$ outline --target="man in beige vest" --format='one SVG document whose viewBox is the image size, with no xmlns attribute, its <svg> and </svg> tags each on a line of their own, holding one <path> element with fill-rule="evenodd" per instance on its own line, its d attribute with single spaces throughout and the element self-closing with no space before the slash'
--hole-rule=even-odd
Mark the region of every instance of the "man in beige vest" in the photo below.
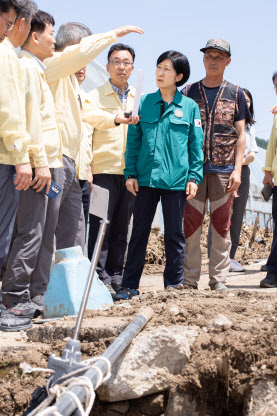
<svg viewBox="0 0 277 416">
<path fill-rule="evenodd" d="M 100 278 L 108 288 L 112 295 L 115 295 L 116 290 L 120 287 L 122 279 L 124 257 L 126 252 L 128 227 L 133 208 L 135 197 L 127 190 L 123 173 L 124 165 L 124 156 L 128 126 L 124 123 L 113 128 L 105 130 L 101 129 L 101 116 L 93 124 L 95 128 L 93 136 L 93 160 L 92 164 L 93 184 L 109 190 L 108 220 L 111 222 L 108 226 L 99 260 L 97 270 Z M 103 120 L 107 113 L 114 116 L 132 112 L 135 90 L 127 82 L 133 72 L 135 55 L 133 48 L 120 43 L 112 46 L 108 53 L 107 69 L 111 78 L 102 86 L 94 90 L 90 93 L 92 100 L 103 113 Z M 91 259 L 95 245 L 99 228 L 100 219 L 90 213 L 90 223 L 88 247 L 88 254 Z"/>
<path fill-rule="evenodd" d="M 26 191 L 20 193 L 19 202 L 12 242 L 8 258 L 7 267 L 4 275 L 2 288 L 3 294 L 3 302 L 15 315 L 33 318 L 39 315 L 43 307 L 39 305 L 41 296 L 37 290 L 40 286 L 40 282 L 31 278 L 35 266 L 41 243 L 45 225 L 47 208 L 49 199 L 41 190 L 46 186 L 46 193 L 49 192 L 51 181 L 51 171 L 62 167 L 62 156 L 61 139 L 57 121 L 53 97 L 44 75 L 45 67 L 42 60 L 53 56 L 55 40 L 53 35 L 54 17 L 42 11 L 38 11 L 33 18 L 30 33 L 19 54 L 20 62 L 25 74 L 26 118 L 27 130 L 31 137 L 31 142 L 28 147 L 30 160 L 34 175 L 33 186 Z M 18 30 L 15 35 L 10 37 L 13 44 L 18 45 Z"/>
<path fill-rule="evenodd" d="M 14 25 L 17 18 L 20 18 L 21 11 L 28 14 L 24 7 L 28 2 L 21 2 L 21 6 L 16 0 L 2 0 L 0 3 L 0 55 L 1 59 L 0 72 L 0 88 L 1 92 L 0 99 L 0 267 L 7 254 L 18 202 L 18 190 L 27 190 L 31 184 L 32 176 L 32 171 L 29 163 L 28 146 L 30 137 L 26 130 L 25 106 L 24 95 L 23 73 L 19 65 L 18 60 L 13 46 L 9 43 L 3 43 L 5 37 L 9 35 Z M 32 325 L 30 318 L 17 318 L 6 310 L 2 304 L 0 312 L 0 331 L 17 331 L 30 328 Z"/>
</svg>

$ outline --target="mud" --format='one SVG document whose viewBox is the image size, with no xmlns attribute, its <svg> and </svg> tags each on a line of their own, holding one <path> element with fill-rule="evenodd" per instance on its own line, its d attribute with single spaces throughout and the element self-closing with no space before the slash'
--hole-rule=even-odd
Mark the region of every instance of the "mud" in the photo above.
<svg viewBox="0 0 277 416">
<path fill-rule="evenodd" d="M 131 300 L 128 305 L 115 306 L 105 311 L 87 311 L 81 335 L 83 358 L 100 355 L 137 314 L 142 307 L 151 306 L 156 314 L 148 325 L 152 327 L 163 325 L 181 324 L 187 326 L 197 326 L 201 329 L 192 348 L 192 353 L 190 361 L 181 374 L 171 378 L 172 388 L 187 394 L 202 404 L 201 414 L 220 415 L 244 415 L 252 384 L 257 380 L 271 377 L 276 380 L 277 370 L 277 293 L 236 291 L 220 294 L 206 290 L 199 291 L 191 290 L 171 290 L 143 294 Z M 21 334 L 0 335 L 0 377 L 2 382 L 0 386 L 0 415 L 20 415 L 27 407 L 34 389 L 45 383 L 46 377 L 39 373 L 24 376 L 19 368 L 19 364 L 24 361 L 33 366 L 46 367 L 49 354 L 53 352 L 60 355 L 68 339 L 72 334 L 75 320 L 68 319 L 37 325 L 27 332 L 27 340 Z M 219 313 L 224 314 L 232 323 L 232 327 L 225 331 L 213 328 L 210 323 Z M 91 415 L 96 416 L 108 416 L 120 414 L 109 405 L 97 402 Z M 125 414 L 130 416 L 141 415 L 142 402 L 134 400 L 128 403 L 128 410 Z M 174 306 L 179 309 L 178 315 L 173 315 L 170 310 Z M 166 395 L 170 392 L 165 392 L 164 399 L 166 403 Z M 157 415 L 164 414 L 162 409 Z"/>
</svg>

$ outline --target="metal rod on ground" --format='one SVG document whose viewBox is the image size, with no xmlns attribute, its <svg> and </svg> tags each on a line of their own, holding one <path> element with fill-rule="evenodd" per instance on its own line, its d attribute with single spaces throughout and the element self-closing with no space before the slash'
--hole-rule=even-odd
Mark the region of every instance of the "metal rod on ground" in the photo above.
<svg viewBox="0 0 277 416">
<path fill-rule="evenodd" d="M 102 356 L 108 359 L 113 364 L 120 356 L 135 337 L 144 327 L 148 321 L 152 318 L 154 313 L 152 308 L 148 307 L 148 308 L 143 309 L 137 317 L 107 349 Z M 71 395 L 65 393 L 54 405 L 59 413 L 65 416 L 71 416 L 77 409 L 76 403 Z M 86 395 L 86 389 L 82 386 L 75 386 L 68 390 L 77 396 L 81 402 L 84 402 Z M 98 371 L 92 368 L 86 371 L 84 375 L 90 379 L 94 387 L 96 388 L 99 377 Z M 101 370 L 103 374 L 109 369 L 105 361 L 99 360 L 94 363 L 94 366 L 96 366 Z"/>
<path fill-rule="evenodd" d="M 100 228 L 98 233 L 97 240 L 95 246 L 96 248 L 93 254 L 93 257 L 91 261 L 91 265 L 89 273 L 89 276 L 84 294 L 77 320 L 75 327 L 74 332 L 72 339 L 74 340 L 78 339 L 87 303 L 96 268 L 99 258 L 106 230 L 109 222 L 106 218 L 100 222 Z"/>
</svg>

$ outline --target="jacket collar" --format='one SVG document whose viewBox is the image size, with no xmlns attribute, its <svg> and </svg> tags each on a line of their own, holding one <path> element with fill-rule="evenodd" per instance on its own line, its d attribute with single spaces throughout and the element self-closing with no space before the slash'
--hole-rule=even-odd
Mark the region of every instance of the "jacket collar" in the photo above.
<svg viewBox="0 0 277 416">
<path fill-rule="evenodd" d="M 108 80 L 104 85 L 104 91 L 105 95 L 108 95 L 115 94 L 115 92 L 112 87 L 110 81 Z M 135 88 L 133 88 L 133 87 L 129 85 L 129 88 L 130 90 L 128 94 L 129 96 L 129 94 L 134 97 L 135 95 Z"/>
<path fill-rule="evenodd" d="M 174 97 L 172 103 L 178 106 L 181 106 L 182 104 L 183 95 L 180 93 L 178 89 L 176 89 L 176 92 Z M 154 98 L 153 100 L 154 104 L 161 103 L 159 102 L 163 101 L 160 91 L 160 89 L 158 89 L 154 94 Z"/>
<path fill-rule="evenodd" d="M 29 59 L 32 63 L 37 69 L 39 72 L 43 74 L 45 72 L 46 68 L 42 61 L 41 61 L 35 56 L 31 53 L 25 50 L 21 50 L 19 54 L 19 58 L 24 58 L 22 57 Z"/>
<path fill-rule="evenodd" d="M 8 37 L 5 37 L 4 41 L 2 43 L 9 48 L 11 52 L 12 50 L 12 54 L 13 52 L 17 57 L 16 53 L 16 49 L 13 45 Z"/>
</svg>

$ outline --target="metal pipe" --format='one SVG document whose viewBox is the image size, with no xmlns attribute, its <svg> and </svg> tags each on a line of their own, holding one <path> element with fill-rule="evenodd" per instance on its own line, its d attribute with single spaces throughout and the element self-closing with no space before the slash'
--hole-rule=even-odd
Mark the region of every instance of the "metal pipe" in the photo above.
<svg viewBox="0 0 277 416">
<path fill-rule="evenodd" d="M 90 291 L 94 276 L 97 264 L 99 259 L 106 230 L 109 222 L 106 218 L 100 222 L 100 226 L 95 247 L 92 258 L 91 263 L 89 274 L 86 287 L 81 305 L 79 312 L 72 339 L 74 340 L 78 340 L 81 327 Z"/>
<path fill-rule="evenodd" d="M 112 364 L 116 361 L 139 332 L 143 329 L 146 324 L 153 316 L 154 312 L 152 308 L 149 307 L 142 310 L 140 314 L 137 317 L 107 349 L 103 354 L 102 357 L 106 357 Z M 65 393 L 55 404 L 57 411 L 64 416 L 71 416 L 77 409 L 76 403 L 72 397 L 72 396 Z M 86 395 L 85 387 L 81 386 L 75 386 L 68 390 L 72 392 L 78 397 L 81 402 L 84 402 Z M 99 376 L 98 371 L 92 368 L 86 371 L 84 375 L 90 379 L 95 389 Z M 96 366 L 101 370 L 104 375 L 108 369 L 107 365 L 104 361 L 100 360 L 94 363 L 94 366 Z"/>
</svg>

